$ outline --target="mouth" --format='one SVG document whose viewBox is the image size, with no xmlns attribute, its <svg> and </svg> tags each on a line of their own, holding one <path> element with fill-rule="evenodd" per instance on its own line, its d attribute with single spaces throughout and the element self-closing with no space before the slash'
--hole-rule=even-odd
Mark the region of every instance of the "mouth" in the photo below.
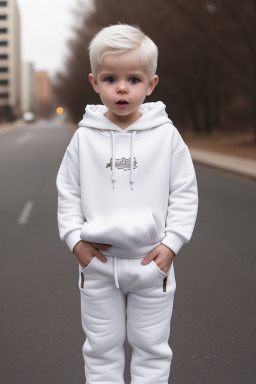
<svg viewBox="0 0 256 384">
<path fill-rule="evenodd" d="M 124 99 L 119 99 L 116 104 L 117 105 L 119 109 L 124 109 L 130 104 Z"/>
<path fill-rule="evenodd" d="M 115 104 L 122 105 L 129 104 L 125 99 L 122 99 L 118 100 L 119 101 Z"/>
</svg>

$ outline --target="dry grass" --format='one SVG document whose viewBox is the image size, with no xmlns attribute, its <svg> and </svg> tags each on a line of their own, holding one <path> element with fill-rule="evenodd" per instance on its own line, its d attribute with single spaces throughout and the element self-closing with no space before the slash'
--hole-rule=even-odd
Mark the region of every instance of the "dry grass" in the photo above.
<svg viewBox="0 0 256 384">
<path fill-rule="evenodd" d="M 256 142 L 254 142 L 252 133 L 243 133 L 245 134 L 237 133 L 224 133 L 216 132 L 209 135 L 199 135 L 186 133 L 181 135 L 188 146 L 188 147 L 201 149 L 221 153 L 228 154 L 244 158 L 252 159 L 256 160 Z"/>
</svg>

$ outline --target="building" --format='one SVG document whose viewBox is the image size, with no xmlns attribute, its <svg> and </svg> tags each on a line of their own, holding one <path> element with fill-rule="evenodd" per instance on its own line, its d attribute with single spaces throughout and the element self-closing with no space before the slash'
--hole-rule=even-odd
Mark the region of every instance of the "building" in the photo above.
<svg viewBox="0 0 256 384">
<path fill-rule="evenodd" d="M 0 0 L 0 120 L 11 120 L 21 115 L 21 50 L 20 27 L 20 15 L 16 0 L 12 0 L 2 1 Z"/>
<path fill-rule="evenodd" d="M 35 91 L 35 111 L 37 116 L 39 117 L 43 117 L 48 118 L 52 116 L 54 110 L 55 100 L 50 79 L 47 72 L 43 71 L 35 71 L 34 73 Z"/>
<path fill-rule="evenodd" d="M 35 92 L 34 71 L 34 66 L 32 62 L 22 62 L 21 82 L 22 96 L 21 108 L 22 112 L 35 112 Z"/>
</svg>

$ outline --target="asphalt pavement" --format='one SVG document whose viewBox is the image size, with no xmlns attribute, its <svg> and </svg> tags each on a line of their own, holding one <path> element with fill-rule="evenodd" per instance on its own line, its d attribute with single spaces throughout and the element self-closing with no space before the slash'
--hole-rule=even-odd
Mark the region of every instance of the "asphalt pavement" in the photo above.
<svg viewBox="0 0 256 384">
<path fill-rule="evenodd" d="M 0 280 L 1 314 L 1 329 L 2 333 L 0 355 L 1 360 L 0 383 L 7 384 L 19 383 L 23 384 L 84 384 L 82 349 L 85 336 L 82 330 L 80 315 L 80 299 L 78 285 L 78 263 L 65 244 L 60 241 L 57 225 L 57 205 L 56 176 L 66 148 L 74 132 L 66 127 L 63 121 L 57 118 L 51 121 L 41 120 L 21 129 L 8 131 L 0 135 L 0 166 L 1 186 L 0 190 L 1 224 L 0 244 L 1 264 Z M 174 261 L 177 286 L 169 343 L 174 352 L 169 383 L 175 384 L 256 384 L 255 360 L 256 354 L 255 320 L 256 310 L 254 294 L 256 290 L 255 273 L 256 182 L 195 163 L 199 189 L 199 213 L 191 243 L 184 246 Z M 125 381 L 130 384 L 129 372 L 131 349 L 126 340 L 125 345 L 126 360 Z"/>
</svg>

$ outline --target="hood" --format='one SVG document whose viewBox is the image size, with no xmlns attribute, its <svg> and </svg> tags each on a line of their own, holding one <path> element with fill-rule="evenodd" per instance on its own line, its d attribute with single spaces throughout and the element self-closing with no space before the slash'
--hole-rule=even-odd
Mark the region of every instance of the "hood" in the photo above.
<svg viewBox="0 0 256 384">
<path fill-rule="evenodd" d="M 113 188 L 115 188 L 116 176 L 116 135 L 125 134 L 123 133 L 131 132 L 131 134 L 126 136 L 131 137 L 130 154 L 130 179 L 131 189 L 133 189 L 133 185 L 135 181 L 134 172 L 134 143 L 137 131 L 142 131 L 158 127 L 166 123 L 172 123 L 165 110 L 166 106 L 162 101 L 146 103 L 140 105 L 139 110 L 141 117 L 132 124 L 127 127 L 128 128 L 123 129 L 104 116 L 108 110 L 106 106 L 101 104 L 95 105 L 87 105 L 85 109 L 85 113 L 82 120 L 78 124 L 79 127 L 93 128 L 99 130 L 110 131 L 112 142 L 112 161 L 111 165 L 112 173 L 112 180 Z"/>
<path fill-rule="evenodd" d="M 79 127 L 83 127 L 94 128 L 104 130 L 114 131 L 121 132 L 140 131 L 150 129 L 171 121 L 168 116 L 165 110 L 166 106 L 162 101 L 155 102 L 145 103 L 140 106 L 139 110 L 141 117 L 128 127 L 124 129 L 121 128 L 117 125 L 104 116 L 108 110 L 106 106 L 101 104 L 97 105 L 87 105 L 85 109 L 85 113 L 82 120 L 78 123 Z"/>
</svg>

